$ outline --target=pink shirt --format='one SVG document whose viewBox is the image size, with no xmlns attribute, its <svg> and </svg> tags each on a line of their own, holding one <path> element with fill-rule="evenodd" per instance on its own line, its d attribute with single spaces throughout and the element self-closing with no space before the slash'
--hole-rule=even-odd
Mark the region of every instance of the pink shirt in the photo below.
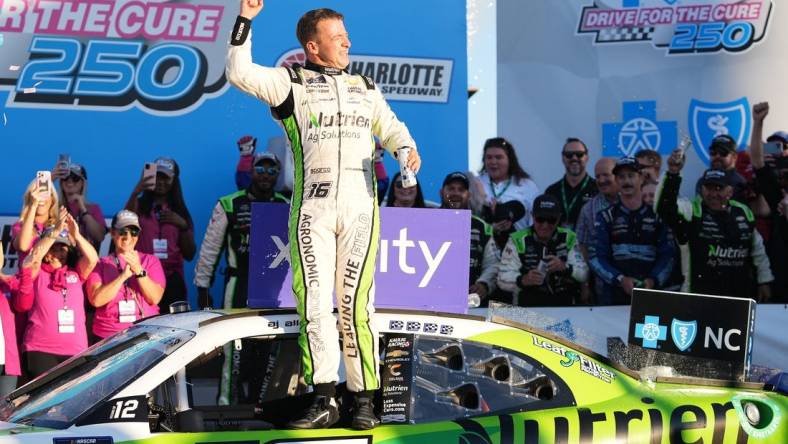
<svg viewBox="0 0 788 444">
<path fill-rule="evenodd" d="M 136 250 L 149 254 L 154 254 L 154 239 L 163 239 L 167 241 L 166 252 L 166 258 L 164 257 L 164 251 L 156 252 L 158 257 L 165 272 L 168 275 L 176 272 L 182 276 L 184 273 L 183 269 L 184 259 L 179 246 L 179 242 L 181 234 L 186 235 L 192 232 L 191 228 L 181 233 L 180 229 L 174 225 L 170 224 L 161 224 L 158 220 L 153 209 L 148 215 L 139 214 L 139 219 L 141 228 L 139 239 L 136 245 Z M 168 208 L 165 204 L 162 208 Z"/>
<path fill-rule="evenodd" d="M 22 343 L 24 351 L 35 351 L 64 356 L 72 356 L 86 349 L 88 345 L 85 322 L 83 283 L 76 270 L 65 268 L 63 278 L 65 292 L 50 288 L 53 278 L 59 271 L 48 272 L 42 267 L 37 276 L 30 286 L 31 274 L 30 269 L 22 269 L 20 276 L 20 288 L 14 300 L 14 307 L 20 311 L 30 311 Z M 59 324 L 59 310 L 71 310 L 73 314 L 73 332 L 61 332 Z"/>
<path fill-rule="evenodd" d="M 4 343 L 5 355 L 4 373 L 7 375 L 17 376 L 21 375 L 21 370 L 19 361 L 17 339 L 16 339 L 15 316 L 10 307 L 8 299 L 13 298 L 18 288 L 18 283 L 16 277 L 9 277 L 7 281 L 0 278 L 0 319 L 2 319 L 2 330 Z"/>
<path fill-rule="evenodd" d="M 34 229 L 36 233 L 31 244 L 30 248 L 26 251 L 17 251 L 18 262 L 18 268 L 21 268 L 21 264 L 32 249 L 38 241 L 40 236 L 44 229 L 44 224 L 34 222 Z M 22 221 L 20 220 L 15 223 L 12 227 L 11 232 L 11 236 L 12 242 L 21 233 L 22 227 Z"/>
<path fill-rule="evenodd" d="M 119 308 L 120 301 L 134 300 L 137 320 L 159 314 L 159 308 L 157 304 L 150 305 L 142 295 L 136 277 L 131 277 L 110 302 L 101 307 L 96 308 L 93 326 L 93 333 L 102 338 L 107 337 L 132 325 L 132 322 L 120 322 L 120 313 Z M 119 267 L 114 254 L 101 258 L 87 280 L 87 286 L 91 286 L 97 283 L 104 285 L 117 278 L 126 265 L 125 261 L 122 257 L 118 257 Z M 138 252 L 142 268 L 147 271 L 148 277 L 163 288 L 166 281 L 160 261 L 153 255 Z M 143 312 L 140 317 L 140 308 Z"/>
<path fill-rule="evenodd" d="M 97 252 L 103 238 L 96 243 L 88 236 L 86 225 L 82 217 L 80 217 L 80 212 L 78 204 L 74 202 L 72 202 L 67 205 L 68 212 L 77 220 L 80 231 L 90 242 Z M 90 203 L 86 205 L 86 210 L 102 227 L 106 227 L 104 216 L 99 206 L 95 204 Z"/>
</svg>

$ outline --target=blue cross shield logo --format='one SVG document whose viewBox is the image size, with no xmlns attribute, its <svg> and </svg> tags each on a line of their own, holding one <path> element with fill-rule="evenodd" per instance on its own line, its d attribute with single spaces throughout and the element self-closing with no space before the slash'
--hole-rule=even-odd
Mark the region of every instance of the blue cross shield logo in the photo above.
<svg viewBox="0 0 788 444">
<path fill-rule="evenodd" d="M 671 336 L 674 343 L 681 352 L 686 351 L 692 344 L 696 338 L 697 328 L 697 321 L 684 321 L 676 319 L 673 319 L 671 325 Z"/>
<path fill-rule="evenodd" d="M 750 105 L 746 97 L 729 102 L 717 103 L 708 102 L 692 99 L 689 106 L 688 115 L 688 126 L 695 149 L 699 157 L 709 166 L 710 160 L 708 149 L 711 142 L 714 137 L 725 134 L 730 135 L 737 143 L 738 147 L 743 147 L 748 143 L 750 135 L 751 117 Z"/>
<path fill-rule="evenodd" d="M 655 349 L 658 345 L 658 341 L 665 341 L 667 338 L 667 327 L 659 324 L 659 317 L 646 315 L 643 323 L 636 323 L 635 328 L 635 337 L 643 340 L 641 345 L 646 348 L 651 348 Z"/>
<path fill-rule="evenodd" d="M 602 125 L 603 134 L 602 143 L 604 156 L 618 157 L 625 156 L 633 156 L 639 151 L 645 149 L 655 150 L 663 154 L 669 154 L 677 145 L 677 121 L 657 121 L 656 101 L 635 101 L 622 103 L 622 123 L 606 123 Z"/>
</svg>

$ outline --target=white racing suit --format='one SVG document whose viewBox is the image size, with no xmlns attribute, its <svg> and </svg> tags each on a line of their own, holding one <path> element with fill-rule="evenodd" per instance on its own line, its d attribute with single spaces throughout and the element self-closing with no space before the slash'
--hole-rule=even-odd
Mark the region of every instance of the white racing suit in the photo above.
<svg viewBox="0 0 788 444">
<path fill-rule="evenodd" d="M 249 30 L 251 22 L 239 16 L 232 35 L 227 60 L 226 75 L 231 84 L 271 106 L 272 115 L 280 121 L 289 140 L 294 162 L 294 183 L 289 222 L 290 257 L 293 276 L 293 288 L 301 321 L 299 339 L 306 382 L 312 384 L 338 382 L 339 352 L 337 324 L 332 312 L 332 290 L 336 295 L 348 389 L 355 393 L 379 388 L 378 367 L 378 338 L 370 319 L 374 311 L 374 271 L 379 235 L 379 222 L 373 159 L 375 147 L 373 135 L 377 136 L 384 147 L 393 154 L 401 146 L 417 147 L 405 125 L 398 120 L 370 79 L 332 68 L 320 67 L 307 63 L 307 67 L 263 67 L 252 62 Z"/>
</svg>

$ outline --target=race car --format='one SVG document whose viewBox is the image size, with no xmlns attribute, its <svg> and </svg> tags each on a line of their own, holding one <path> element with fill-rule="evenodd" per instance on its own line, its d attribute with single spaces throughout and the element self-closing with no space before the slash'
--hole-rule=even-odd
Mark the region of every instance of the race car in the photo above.
<svg viewBox="0 0 788 444">
<path fill-rule="evenodd" d="M 379 310 L 374 318 L 381 335 L 381 386 L 375 401 L 382 424 L 373 430 L 357 431 L 347 428 L 350 422 L 343 406 L 343 417 L 335 428 L 309 431 L 284 429 L 285 424 L 309 404 L 310 396 L 303 381 L 297 344 L 299 321 L 296 312 L 284 310 L 183 312 L 146 319 L 94 346 L 12 393 L 0 409 L 0 443 L 106 444 L 111 443 L 318 443 L 322 444 L 419 443 L 499 444 L 528 443 L 787 443 L 788 398 L 783 388 L 761 384 L 656 376 L 652 371 L 635 372 L 559 337 L 504 318 L 402 311 Z M 340 400 L 348 397 L 341 382 L 337 390 Z"/>
</svg>

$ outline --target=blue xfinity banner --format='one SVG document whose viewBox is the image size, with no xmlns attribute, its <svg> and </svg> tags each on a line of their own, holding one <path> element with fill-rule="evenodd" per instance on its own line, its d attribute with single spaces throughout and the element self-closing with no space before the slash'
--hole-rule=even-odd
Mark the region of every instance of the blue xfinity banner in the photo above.
<svg viewBox="0 0 788 444">
<path fill-rule="evenodd" d="M 258 151 L 265 150 L 265 140 L 283 135 L 263 103 L 230 87 L 224 75 L 226 45 L 239 8 L 238 0 L 134 1 L 64 0 L 0 0 L 0 141 L 5 157 L 5 188 L 0 199 L 0 213 L 18 213 L 24 189 L 39 170 L 51 170 L 62 152 L 87 168 L 89 182 L 87 201 L 98 203 L 109 217 L 124 205 L 139 178 L 144 163 L 165 155 L 178 161 L 185 200 L 195 222 L 195 239 L 199 245 L 216 199 L 235 190 L 234 175 L 239 156 L 235 141 L 246 133 L 260 139 Z M 424 168 L 419 177 L 427 198 L 434 198 L 446 172 L 467 169 L 467 109 L 466 20 L 464 0 L 429 2 L 402 0 L 394 7 L 387 3 L 339 0 L 268 3 L 252 24 L 253 60 L 260 65 L 275 66 L 304 60 L 295 35 L 296 22 L 305 11 L 323 6 L 343 12 L 352 43 L 350 69 L 373 77 L 398 117 L 408 125 L 422 153 Z M 397 171 L 394 160 L 385 161 L 390 176 Z M 193 263 L 186 263 L 186 280 L 191 283 Z"/>
<path fill-rule="evenodd" d="M 465 313 L 467 308 L 470 240 L 470 211 L 464 210 L 385 208 L 380 208 L 380 240 L 375 273 L 376 307 L 397 308 L 408 308 L 459 313 Z M 291 268 L 289 262 L 290 251 L 287 230 L 289 207 L 285 205 L 256 203 L 252 210 L 249 286 L 249 307 L 260 308 L 294 307 Z"/>
</svg>

